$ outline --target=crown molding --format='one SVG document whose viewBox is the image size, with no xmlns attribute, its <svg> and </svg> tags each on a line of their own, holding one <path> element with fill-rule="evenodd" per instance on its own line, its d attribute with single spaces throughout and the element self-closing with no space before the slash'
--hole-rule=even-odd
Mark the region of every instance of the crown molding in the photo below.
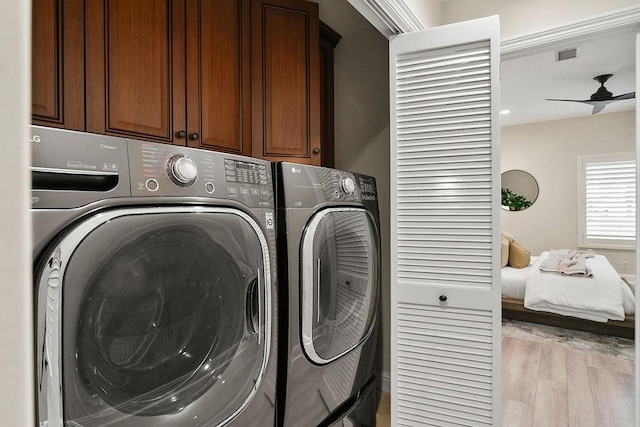
<svg viewBox="0 0 640 427">
<path fill-rule="evenodd" d="M 425 27 L 403 0 L 347 0 L 359 12 L 381 33 L 388 38 L 396 34 L 417 31 L 425 29 Z"/>
<path fill-rule="evenodd" d="M 565 47 L 570 43 L 588 41 L 598 38 L 626 33 L 637 33 L 640 29 L 640 5 L 609 12 L 582 20 L 572 22 L 519 36 L 501 39 L 501 59 L 506 60 L 529 55 L 546 50 Z M 358 11 L 387 38 L 396 34 L 422 30 L 424 26 L 403 0 L 347 0 Z"/>
<path fill-rule="evenodd" d="M 553 48 L 565 47 L 569 43 L 573 43 L 577 41 L 583 41 L 630 32 L 636 33 L 640 27 L 640 5 L 595 16 L 587 19 L 573 22 L 560 26 L 542 30 L 520 36 L 513 37 L 501 40 L 501 60 L 507 60 L 528 55 Z"/>
</svg>

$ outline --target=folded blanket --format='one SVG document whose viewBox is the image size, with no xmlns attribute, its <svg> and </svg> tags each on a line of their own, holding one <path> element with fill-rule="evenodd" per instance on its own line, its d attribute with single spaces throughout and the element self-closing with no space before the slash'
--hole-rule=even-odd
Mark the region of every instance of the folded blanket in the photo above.
<svg viewBox="0 0 640 427">
<path fill-rule="evenodd" d="M 549 253 L 549 257 L 540 264 L 540 271 L 544 272 L 569 275 L 572 276 L 583 276 L 587 277 L 592 276 L 592 272 L 588 267 L 586 263 L 586 258 L 592 258 L 596 255 L 591 250 L 585 251 L 564 249 L 560 250 L 551 250 Z"/>
</svg>

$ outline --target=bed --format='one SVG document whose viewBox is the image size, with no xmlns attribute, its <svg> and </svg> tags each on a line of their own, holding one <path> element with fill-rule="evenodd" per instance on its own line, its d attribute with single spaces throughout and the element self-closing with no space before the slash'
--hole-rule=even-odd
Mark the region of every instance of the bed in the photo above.
<svg viewBox="0 0 640 427">
<path fill-rule="evenodd" d="M 631 289 L 620 277 L 605 257 L 601 255 L 596 255 L 587 259 L 586 264 L 591 274 L 590 277 L 575 277 L 540 271 L 540 267 L 549 257 L 548 250 L 537 257 L 532 257 L 528 266 L 521 269 L 502 267 L 502 309 L 504 318 L 531 322 L 603 334 L 619 336 L 634 339 L 634 318 L 635 298 Z"/>
</svg>

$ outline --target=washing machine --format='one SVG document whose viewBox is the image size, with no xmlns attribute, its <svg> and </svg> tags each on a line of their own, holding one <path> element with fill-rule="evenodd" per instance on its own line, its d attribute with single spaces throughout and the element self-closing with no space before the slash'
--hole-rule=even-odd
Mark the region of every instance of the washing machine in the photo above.
<svg viewBox="0 0 640 427">
<path fill-rule="evenodd" d="M 34 241 L 35 367 L 38 426 L 69 426 L 266 426 L 275 424 L 277 349 L 277 295 L 275 285 L 275 251 L 274 196 L 269 162 L 234 155 L 100 135 L 32 127 L 32 208 Z"/>
<path fill-rule="evenodd" d="M 374 426 L 378 396 L 375 372 L 377 356 L 380 279 L 380 239 L 376 184 L 374 178 L 339 170 L 283 162 L 274 164 L 274 179 L 276 186 L 278 269 L 280 300 L 283 308 L 280 319 L 279 400 L 278 423 L 285 426 L 337 425 L 342 426 Z"/>
</svg>

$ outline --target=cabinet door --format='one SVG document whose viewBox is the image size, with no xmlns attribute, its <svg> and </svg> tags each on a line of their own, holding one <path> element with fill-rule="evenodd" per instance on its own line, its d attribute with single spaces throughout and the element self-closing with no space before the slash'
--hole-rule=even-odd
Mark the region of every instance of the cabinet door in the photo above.
<svg viewBox="0 0 640 427">
<path fill-rule="evenodd" d="M 250 73 L 250 0 L 187 0 L 187 59 L 186 63 L 187 83 L 187 123 L 188 145 L 197 148 L 207 148 L 245 155 L 251 155 Z"/>
<path fill-rule="evenodd" d="M 185 84 L 185 0 L 86 0 L 86 64 L 87 86 L 87 131 L 97 133 L 118 135 L 161 142 L 185 145 L 185 138 L 179 134 L 186 131 Z"/>
<path fill-rule="evenodd" d="M 299 0 L 252 0 L 251 44 L 252 68 L 252 155 L 272 161 L 283 160 L 315 165 L 320 165 L 320 125 L 319 77 L 318 4 Z"/>
<path fill-rule="evenodd" d="M 84 102 L 83 47 L 84 43 L 83 22 L 83 0 L 33 0 L 32 7 L 32 120 L 34 124 L 84 131 Z"/>
</svg>

